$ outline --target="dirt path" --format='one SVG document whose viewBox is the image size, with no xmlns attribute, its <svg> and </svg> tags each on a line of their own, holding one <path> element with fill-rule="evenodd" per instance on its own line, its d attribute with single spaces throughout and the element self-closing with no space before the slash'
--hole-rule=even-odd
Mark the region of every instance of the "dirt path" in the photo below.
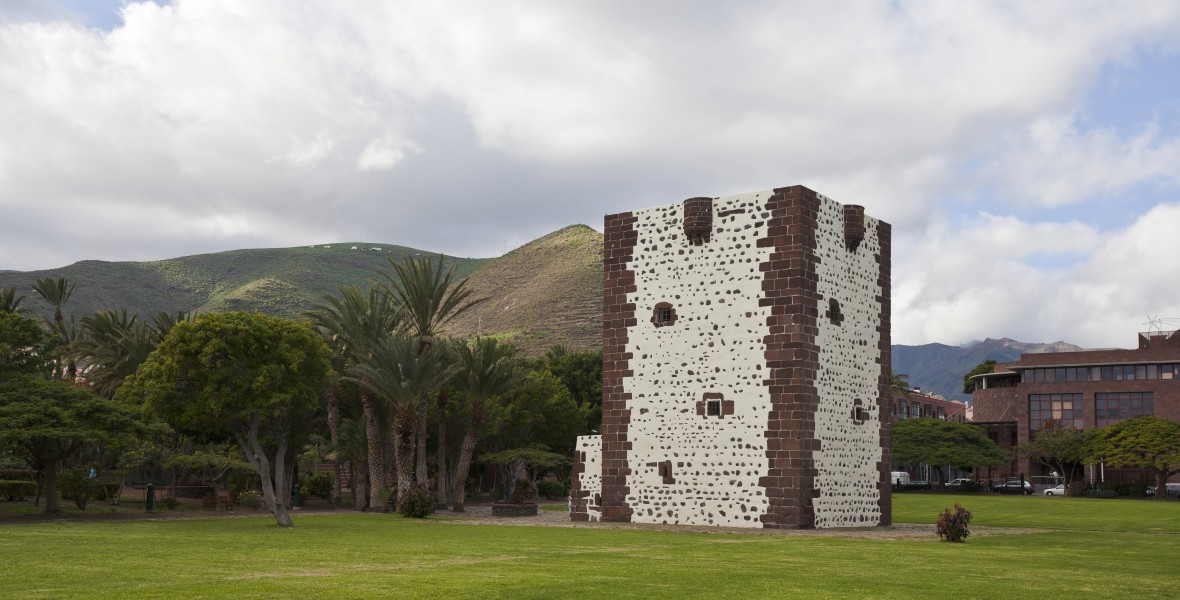
<svg viewBox="0 0 1180 600">
<path fill-rule="evenodd" d="M 521 517 L 494 517 L 490 505 L 473 505 L 460 514 L 445 509 L 436 513 L 437 523 L 453 525 L 490 525 L 660 531 L 738 535 L 832 537 L 889 540 L 919 540 L 938 541 L 934 525 L 902 523 L 887 527 L 826 529 L 822 530 L 783 530 L 686 525 L 592 522 L 572 522 L 564 510 L 539 510 L 537 516 Z M 92 512 L 53 516 L 38 514 L 0 516 L 0 525 L 7 524 L 41 523 L 51 521 L 93 522 L 97 521 L 166 520 L 183 520 L 217 518 L 242 518 L 268 516 L 266 512 L 250 510 L 220 511 L 194 511 L 143 513 L 111 513 L 97 509 Z M 971 526 L 971 536 L 991 536 L 1035 533 L 1045 531 L 1038 529 Z M 302 516 L 356 513 L 352 510 L 311 509 L 291 512 L 293 519 L 297 520 Z"/>
</svg>

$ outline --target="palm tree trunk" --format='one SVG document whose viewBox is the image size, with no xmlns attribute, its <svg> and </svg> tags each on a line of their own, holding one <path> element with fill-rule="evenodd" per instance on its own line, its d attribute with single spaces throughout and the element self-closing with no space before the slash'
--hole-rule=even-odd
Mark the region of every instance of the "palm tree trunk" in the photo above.
<svg viewBox="0 0 1180 600">
<path fill-rule="evenodd" d="M 399 503 L 413 483 L 414 457 L 414 408 L 400 410 L 395 411 L 393 427 L 393 435 L 395 442 L 397 471 L 398 479 L 397 488 Z"/>
<path fill-rule="evenodd" d="M 339 445 L 340 413 L 340 388 L 338 380 L 333 380 L 325 390 L 327 398 L 327 416 L 330 440 L 331 445 L 335 448 Z M 331 504 L 335 507 L 340 505 L 342 501 L 342 487 L 341 483 L 342 465 L 338 451 L 333 464 L 333 485 L 331 495 Z"/>
<path fill-rule="evenodd" d="M 425 485 L 428 479 L 427 451 L 426 453 L 427 441 L 428 411 L 429 407 L 428 400 L 424 394 L 419 400 L 415 415 L 414 432 L 417 443 L 417 457 L 415 473 L 416 481 Z"/>
<path fill-rule="evenodd" d="M 447 399 L 445 390 L 440 390 L 438 394 L 439 422 L 439 428 L 437 458 L 437 507 L 445 509 L 448 503 L 448 485 L 446 455 L 446 411 Z"/>
<path fill-rule="evenodd" d="M 476 442 L 476 436 L 483 416 L 473 413 L 464 435 L 456 468 L 454 489 L 452 495 L 454 512 L 465 512 L 465 489 L 473 452 Z"/>
<path fill-rule="evenodd" d="M 382 502 L 380 498 L 380 491 L 384 483 L 384 470 L 382 458 L 381 436 L 380 432 L 381 428 L 377 411 L 376 400 L 373 394 L 362 386 L 360 392 L 367 440 L 369 485 L 369 509 L 380 509 Z"/>
<path fill-rule="evenodd" d="M 366 510 L 369 506 L 369 494 L 368 473 L 367 460 L 353 466 L 350 484 L 354 498 L 354 505 L 357 510 Z"/>
</svg>

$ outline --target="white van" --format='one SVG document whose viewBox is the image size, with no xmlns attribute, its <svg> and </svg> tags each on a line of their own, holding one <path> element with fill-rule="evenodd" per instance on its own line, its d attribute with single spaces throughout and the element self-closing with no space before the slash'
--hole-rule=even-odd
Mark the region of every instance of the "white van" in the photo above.
<svg viewBox="0 0 1180 600">
<path fill-rule="evenodd" d="M 890 482 L 895 485 L 903 486 L 910 484 L 910 476 L 908 472 L 902 471 L 892 471 L 890 475 Z"/>
</svg>

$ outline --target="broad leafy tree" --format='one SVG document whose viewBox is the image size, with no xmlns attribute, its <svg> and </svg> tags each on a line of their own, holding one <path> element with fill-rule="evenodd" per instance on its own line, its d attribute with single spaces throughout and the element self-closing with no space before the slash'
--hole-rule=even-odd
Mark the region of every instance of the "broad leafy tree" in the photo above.
<svg viewBox="0 0 1180 600">
<path fill-rule="evenodd" d="M 507 492 L 510 500 L 523 501 L 527 500 L 526 494 L 519 493 L 515 475 L 520 472 L 525 472 L 530 489 L 526 491 L 530 495 L 536 488 L 536 482 L 547 473 L 560 471 L 559 476 L 564 479 L 564 475 L 572 461 L 569 456 L 532 448 L 517 448 L 480 456 L 480 463 L 495 465 L 507 484 Z"/>
<path fill-rule="evenodd" d="M 999 447 L 978 426 L 939 419 L 920 418 L 898 421 L 892 425 L 892 455 L 894 464 L 926 464 L 937 467 L 948 466 L 965 469 L 976 466 L 999 465 L 1011 459 L 1010 454 Z"/>
<path fill-rule="evenodd" d="M 289 320 L 241 312 L 200 315 L 194 322 L 177 324 L 128 383 L 119 390 L 118 397 L 141 400 L 176 429 L 210 438 L 231 436 L 260 477 L 264 501 L 279 525 L 292 526 L 287 509 L 296 455 L 306 439 L 320 404 L 320 395 L 330 376 L 329 350 L 319 336 L 305 326 Z"/>
<path fill-rule="evenodd" d="M 586 409 L 587 414 L 587 428 L 596 432 L 601 427 L 602 411 L 601 407 L 602 397 L 602 351 L 568 351 L 559 344 L 548 350 L 541 364 L 561 381 L 569 391 L 572 398 L 580 408 Z"/>
<path fill-rule="evenodd" d="M 492 430 L 487 437 L 488 450 L 502 450 L 527 447 L 537 448 L 572 456 L 577 436 L 587 434 L 587 410 L 583 407 L 578 407 L 571 397 L 567 388 L 552 374 L 543 369 L 523 372 L 519 375 L 516 383 L 489 410 Z"/>
<path fill-rule="evenodd" d="M 454 380 L 454 385 L 463 392 L 467 401 L 468 419 L 456 466 L 455 481 L 452 497 L 454 512 L 464 511 L 467 478 L 478 435 L 484 422 L 489 401 L 509 390 L 518 373 L 514 360 L 516 349 L 493 338 L 479 337 L 470 342 L 456 344 L 455 355 L 459 370 Z"/>
<path fill-rule="evenodd" d="M 1144 416 L 1122 421 L 1108 426 L 1098 431 L 1090 449 L 1094 457 L 1109 466 L 1147 469 L 1155 475 L 1157 489 L 1156 498 L 1162 500 L 1167 499 L 1166 484 L 1169 477 L 1180 473 L 1180 424 L 1173 420 L 1152 416 Z"/>
<path fill-rule="evenodd" d="M 976 382 L 970 378 L 976 375 L 993 373 L 997 364 L 997 361 L 989 359 L 977 366 L 964 376 L 963 381 L 963 393 L 973 393 L 976 388 Z"/>
<path fill-rule="evenodd" d="M 1088 456 L 1088 447 L 1094 430 L 1082 430 L 1065 427 L 1055 421 L 1048 421 L 1043 424 L 1041 429 L 1034 434 L 1031 440 L 1019 443 L 1014 450 L 1019 454 L 1044 465 L 1057 472 L 1064 478 L 1067 485 L 1072 478 L 1075 466 L 1081 464 Z"/>
<path fill-rule="evenodd" d="M 62 381 L 45 379 L 35 375 L 21 375 L 0 380 L 0 446 L 9 447 L 43 472 L 46 496 L 45 513 L 59 513 L 57 481 L 61 465 L 89 445 L 109 443 L 133 435 L 141 429 L 136 410 Z"/>
<path fill-rule="evenodd" d="M 0 313 L 0 446 L 12 450 L 43 472 L 47 500 L 45 513 L 60 512 L 57 489 L 58 474 L 63 462 L 75 456 L 86 446 L 107 443 L 135 435 L 141 428 L 136 411 L 56 378 L 47 378 L 46 356 L 51 355 L 52 343 L 36 321 L 9 313 Z"/>
</svg>

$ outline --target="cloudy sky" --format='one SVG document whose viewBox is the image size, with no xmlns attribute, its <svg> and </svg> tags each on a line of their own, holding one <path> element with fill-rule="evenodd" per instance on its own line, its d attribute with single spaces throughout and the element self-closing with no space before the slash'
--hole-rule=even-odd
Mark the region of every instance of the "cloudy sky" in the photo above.
<svg viewBox="0 0 1180 600">
<path fill-rule="evenodd" d="M 1127 347 L 1152 316 L 1180 317 L 1180 10 L 1178 2 L 584 2 L 415 2 L 251 0 L 0 0 L 0 269 L 32 270 L 62 266 L 81 259 L 146 260 L 233 249 L 353 241 L 394 243 L 461 256 L 495 256 L 569 223 L 600 227 L 605 213 L 801 183 L 894 225 L 894 343 L 960 343 L 990 337 Z"/>
</svg>

